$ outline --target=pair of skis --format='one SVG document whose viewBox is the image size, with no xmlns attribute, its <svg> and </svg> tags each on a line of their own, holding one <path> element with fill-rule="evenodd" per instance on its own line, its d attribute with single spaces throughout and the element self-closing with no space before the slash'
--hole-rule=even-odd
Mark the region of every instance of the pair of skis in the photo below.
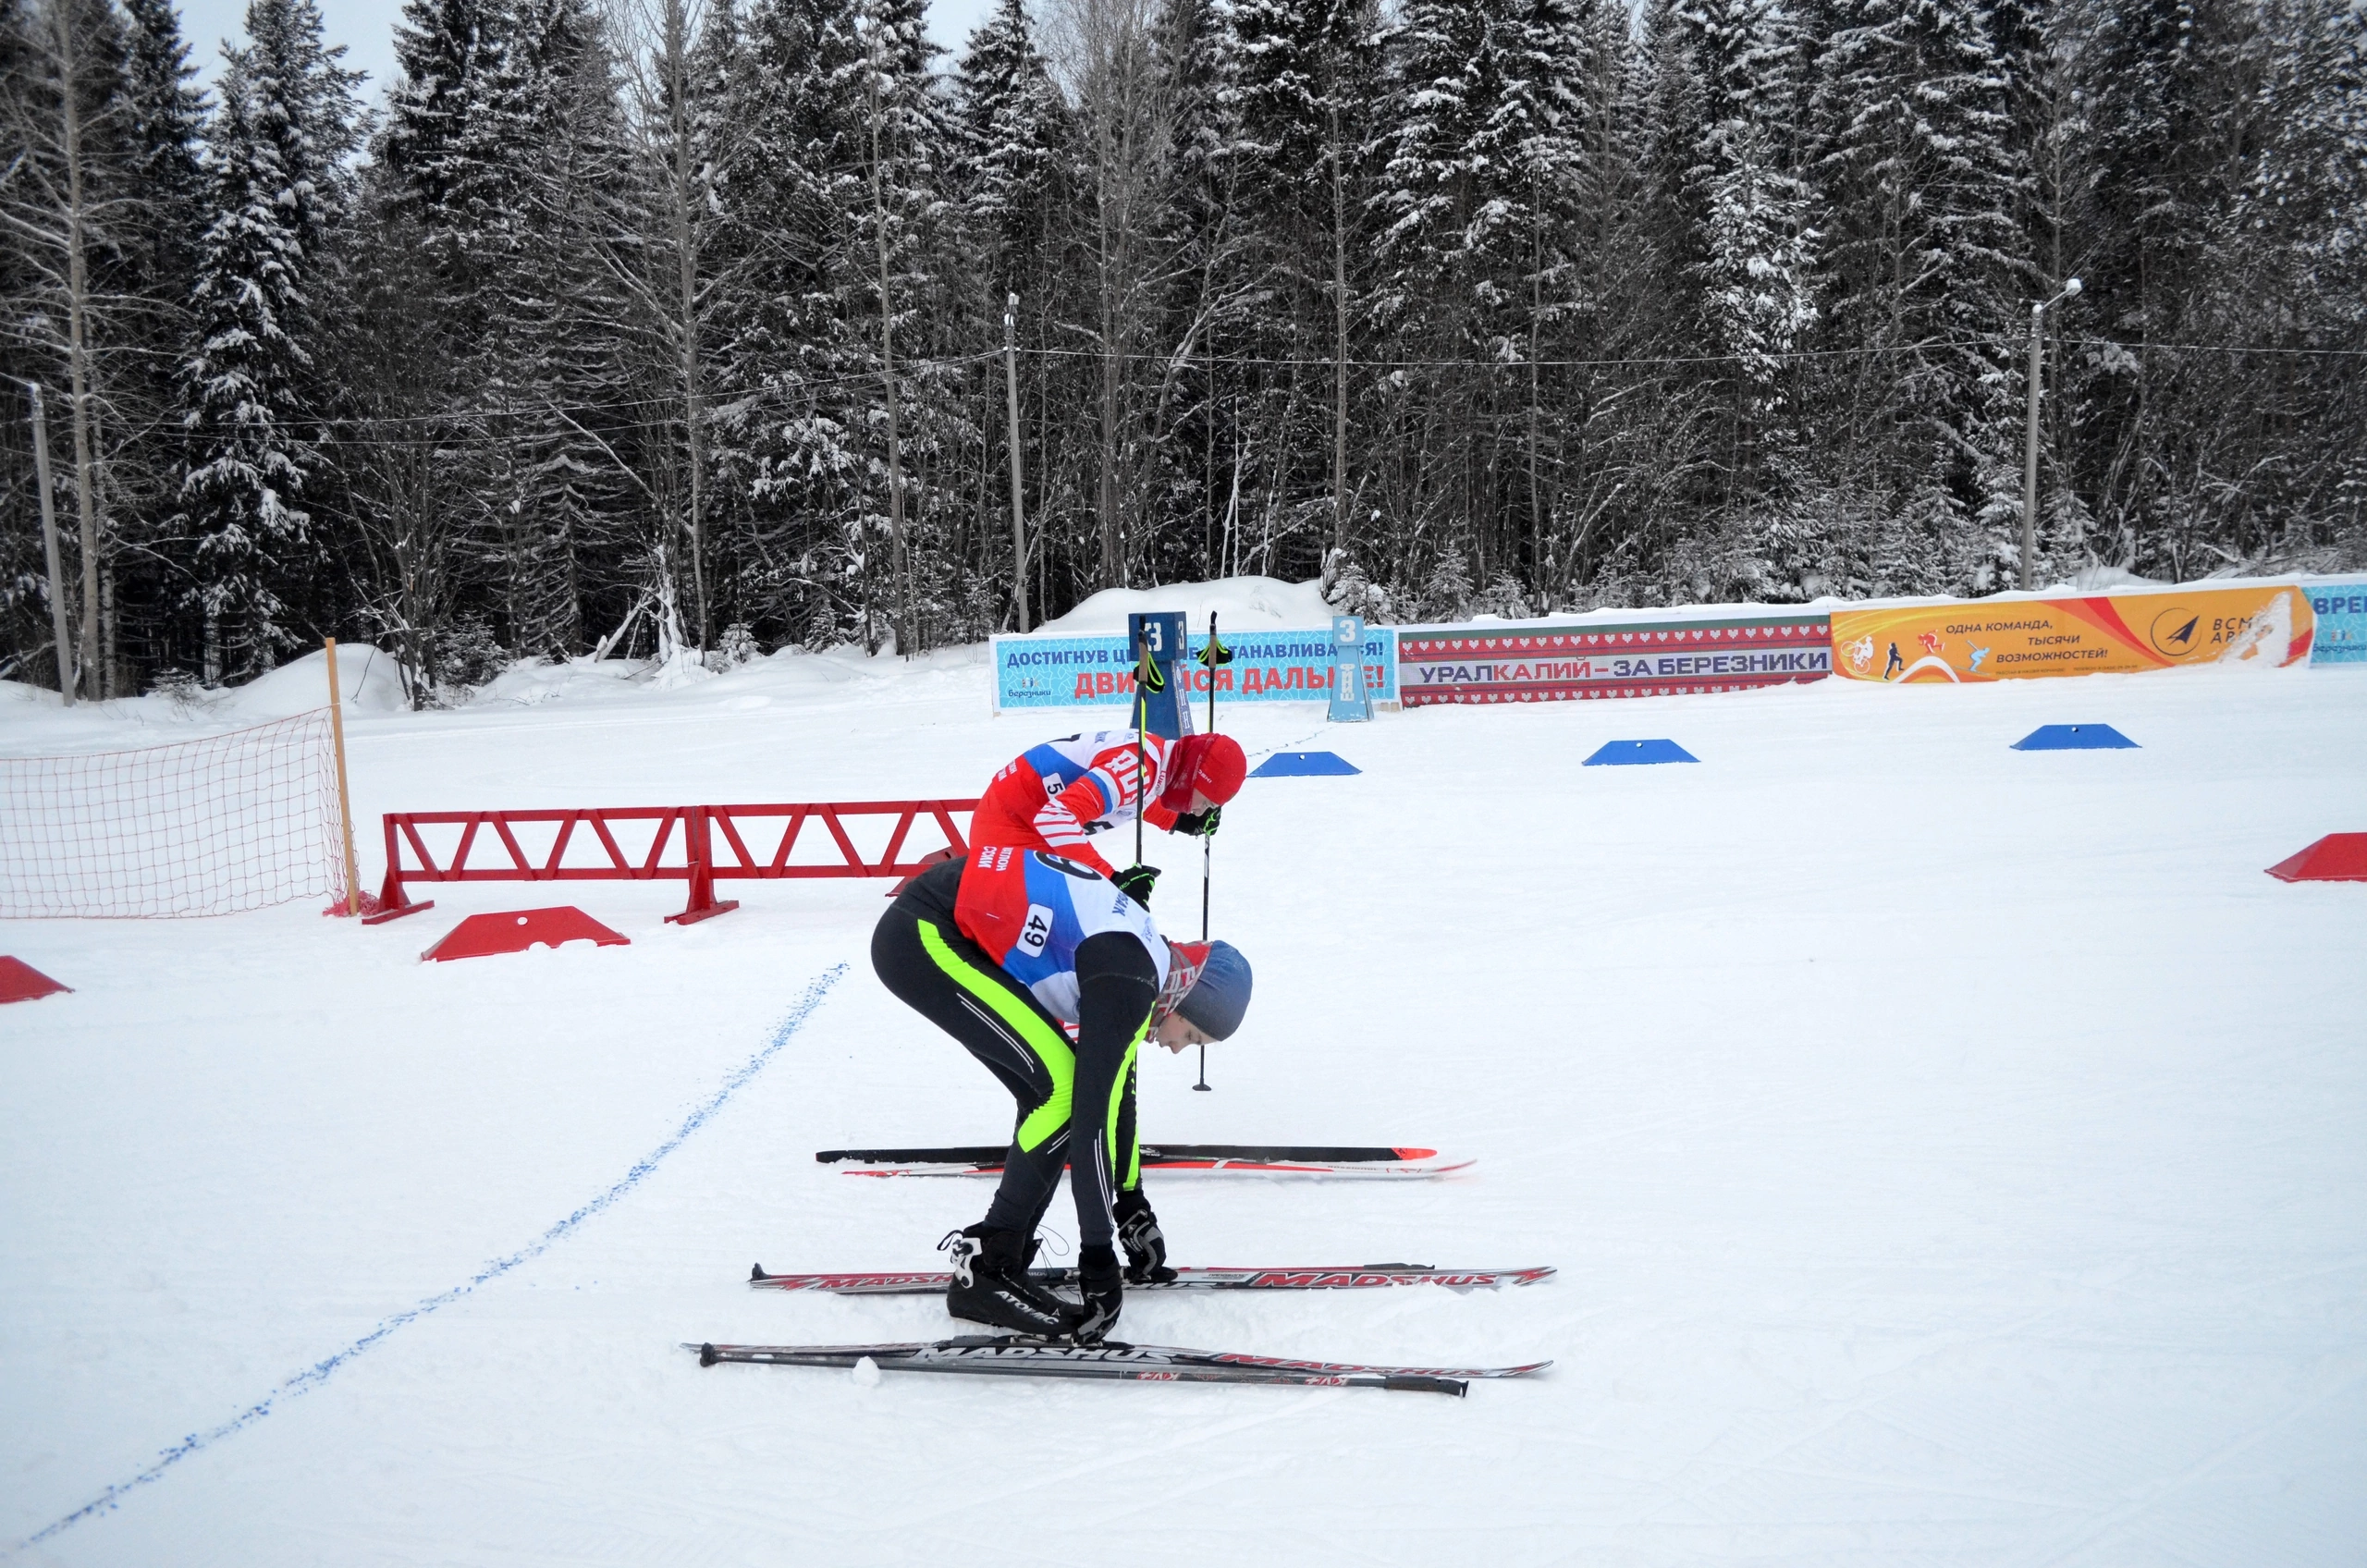
<svg viewBox="0 0 2367 1568">
<path fill-rule="evenodd" d="M 1464 1395 L 1468 1381 L 1520 1377 L 1544 1369 L 1550 1361 L 1499 1367 L 1441 1367 L 1334 1363 L 1113 1342 L 1089 1344 L 1013 1336 L 975 1336 L 937 1341 L 848 1346 L 688 1345 L 707 1367 L 724 1363 L 852 1368 L 868 1362 L 879 1370 L 1116 1380 L 1354 1387 Z M 1320 1268 L 1181 1268 L 1171 1280 L 1130 1285 L 1132 1291 L 1339 1290 L 1433 1285 L 1459 1292 L 1536 1283 L 1553 1275 L 1552 1268 L 1452 1269 L 1415 1264 L 1385 1263 Z M 758 1265 L 749 1278 L 752 1288 L 856 1295 L 941 1294 L 950 1281 L 944 1271 L 904 1271 L 772 1274 Z M 1074 1269 L 1032 1269 L 1032 1278 L 1050 1289 L 1074 1286 Z"/>
<path fill-rule="evenodd" d="M 974 1336 L 936 1341 L 843 1346 L 693 1344 L 703 1366 L 735 1364 L 829 1367 L 874 1367 L 879 1370 L 1109 1380 L 1356 1387 L 1464 1395 L 1468 1382 L 1526 1376 L 1550 1366 L 1550 1361 L 1499 1367 L 1370 1366 L 1109 1342 L 1091 1344 L 1014 1336 Z M 1446 1158 L 1433 1149 L 1394 1146 L 1169 1145 L 1143 1147 L 1144 1170 L 1192 1175 L 1250 1175 L 1322 1179 L 1423 1179 L 1469 1168 L 1473 1160 Z M 1400 1262 L 1353 1266 L 1177 1268 L 1173 1280 L 1131 1285 L 1130 1292 L 1303 1291 L 1433 1286 L 1459 1292 L 1538 1283 L 1555 1273 L 1551 1267 L 1456 1269 Z M 1006 1151 L 994 1145 L 960 1147 L 824 1150 L 816 1161 L 847 1167 L 847 1174 L 880 1177 L 1000 1175 Z M 854 1295 L 917 1295 L 943 1293 L 951 1277 L 941 1270 L 772 1274 L 758 1266 L 751 1273 L 751 1288 Z M 1049 1289 L 1075 1288 L 1074 1269 L 1031 1270 L 1035 1281 Z"/>
<path fill-rule="evenodd" d="M 1144 1171 L 1189 1176 L 1265 1176 L 1321 1180 L 1421 1180 L 1466 1170 L 1476 1160 L 1452 1158 L 1429 1148 L 1397 1146 L 1173 1144 L 1142 1146 L 1141 1161 Z M 818 1151 L 816 1162 L 844 1167 L 843 1174 L 879 1178 L 923 1177 L 1000 1177 L 1007 1151 L 1003 1146 L 972 1145 L 929 1148 L 838 1149 Z"/>
<path fill-rule="evenodd" d="M 1451 1269 L 1418 1264 L 1386 1263 L 1370 1265 L 1303 1268 L 1178 1268 L 1171 1280 L 1131 1283 L 1128 1292 L 1273 1290 L 1300 1291 L 1382 1288 L 1428 1284 L 1461 1291 L 1537 1283 L 1556 1272 L 1552 1268 Z M 942 1294 L 951 1282 L 950 1274 L 940 1271 L 772 1274 L 757 1265 L 748 1281 L 754 1289 L 818 1292 L 847 1295 L 897 1295 Z M 1033 1281 L 1049 1289 L 1074 1289 L 1076 1271 L 1065 1267 L 1031 1269 Z"/>
<path fill-rule="evenodd" d="M 1544 1369 L 1550 1362 L 1487 1368 L 1396 1366 L 1323 1362 L 1106 1341 L 1092 1345 L 1012 1336 L 974 1336 L 925 1343 L 832 1346 L 754 1346 L 705 1343 L 683 1347 L 698 1353 L 702 1366 L 730 1363 L 850 1368 L 868 1362 L 881 1370 L 1118 1380 L 1375 1388 L 1464 1396 L 1468 1381 L 1520 1377 Z"/>
</svg>

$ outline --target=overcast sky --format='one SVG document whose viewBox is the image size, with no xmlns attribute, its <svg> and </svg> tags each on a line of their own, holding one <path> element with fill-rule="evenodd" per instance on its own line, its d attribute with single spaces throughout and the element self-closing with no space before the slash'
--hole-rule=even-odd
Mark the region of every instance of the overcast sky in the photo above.
<svg viewBox="0 0 2367 1568">
<path fill-rule="evenodd" d="M 320 0 L 328 43 L 347 46 L 346 65 L 367 72 L 370 79 L 364 89 L 364 102 L 374 105 L 395 71 L 391 31 L 402 7 L 402 0 Z M 246 0 L 183 0 L 179 7 L 183 34 L 202 80 L 210 84 L 218 70 L 222 40 L 242 40 Z M 930 0 L 929 23 L 932 38 L 950 50 L 955 50 L 989 8 L 990 0 Z"/>
</svg>

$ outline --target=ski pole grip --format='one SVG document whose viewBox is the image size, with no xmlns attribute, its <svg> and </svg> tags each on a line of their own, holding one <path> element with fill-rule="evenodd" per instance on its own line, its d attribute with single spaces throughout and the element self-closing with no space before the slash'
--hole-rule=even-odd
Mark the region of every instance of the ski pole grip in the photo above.
<svg viewBox="0 0 2367 1568">
<path fill-rule="evenodd" d="M 1467 1385 L 1464 1380 L 1421 1376 L 1394 1376 L 1384 1378 L 1382 1386 L 1385 1390 L 1398 1391 L 1428 1391 L 1465 1398 Z"/>
</svg>

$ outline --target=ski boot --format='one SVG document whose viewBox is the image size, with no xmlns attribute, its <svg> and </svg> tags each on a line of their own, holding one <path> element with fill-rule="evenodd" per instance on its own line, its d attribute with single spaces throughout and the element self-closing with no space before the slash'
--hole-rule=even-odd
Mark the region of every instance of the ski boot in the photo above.
<svg viewBox="0 0 2367 1568">
<path fill-rule="evenodd" d="M 1068 1335 L 1078 1309 L 1030 1278 L 1024 1261 L 1025 1239 L 1014 1231 L 990 1229 L 981 1223 L 950 1233 L 938 1245 L 951 1256 L 951 1277 L 946 1303 L 951 1317 L 1030 1336 L 1050 1339 Z"/>
</svg>

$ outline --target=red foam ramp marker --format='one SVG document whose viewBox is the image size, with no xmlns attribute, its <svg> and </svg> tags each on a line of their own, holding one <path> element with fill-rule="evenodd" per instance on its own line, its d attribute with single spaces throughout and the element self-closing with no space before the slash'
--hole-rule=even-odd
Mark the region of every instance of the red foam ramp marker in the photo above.
<svg viewBox="0 0 2367 1568">
<path fill-rule="evenodd" d="M 629 945 L 629 938 L 596 921 L 572 905 L 526 911 L 469 915 L 421 956 L 423 960 L 439 962 L 521 951 L 540 943 L 556 949 L 571 940 L 590 940 L 599 945 Z"/>
<path fill-rule="evenodd" d="M 36 999 L 72 989 L 54 980 L 14 957 L 0 955 L 0 1003 Z"/>
<path fill-rule="evenodd" d="M 2367 833 L 2329 834 L 2287 860 L 2268 869 L 2267 874 L 2285 881 L 2367 881 Z"/>
</svg>

